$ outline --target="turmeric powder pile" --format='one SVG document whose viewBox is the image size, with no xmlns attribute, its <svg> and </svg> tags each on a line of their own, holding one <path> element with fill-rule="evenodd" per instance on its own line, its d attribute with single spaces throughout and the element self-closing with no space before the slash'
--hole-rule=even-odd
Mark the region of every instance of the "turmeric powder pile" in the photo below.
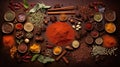
<svg viewBox="0 0 120 67">
<path fill-rule="evenodd" d="M 114 23 L 107 23 L 106 22 L 105 27 L 106 32 L 111 33 L 115 32 L 116 28 L 116 27 Z"/>
</svg>

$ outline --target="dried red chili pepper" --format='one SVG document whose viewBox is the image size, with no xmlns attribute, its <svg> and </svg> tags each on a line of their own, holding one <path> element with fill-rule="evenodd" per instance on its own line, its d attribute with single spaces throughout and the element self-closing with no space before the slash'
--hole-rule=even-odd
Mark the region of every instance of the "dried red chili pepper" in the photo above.
<svg viewBox="0 0 120 67">
<path fill-rule="evenodd" d="M 52 49 L 54 47 L 51 45 L 46 45 L 47 48 Z"/>
<path fill-rule="evenodd" d="M 15 11 L 13 7 L 10 5 L 7 7 L 9 8 L 13 11 Z"/>
<path fill-rule="evenodd" d="M 94 6 L 95 11 L 98 12 L 98 10 L 99 12 L 98 7 Z"/>
<path fill-rule="evenodd" d="M 26 62 L 30 62 L 30 60 L 24 60 L 24 59 L 21 61 Z"/>
<path fill-rule="evenodd" d="M 20 8 L 24 8 L 23 3 L 21 2 L 19 2 L 19 5 L 22 7 Z"/>
<path fill-rule="evenodd" d="M 14 10 L 18 10 L 22 8 L 22 7 L 19 3 L 11 2 L 10 1 L 9 6 L 10 9 L 16 11 Z"/>
</svg>

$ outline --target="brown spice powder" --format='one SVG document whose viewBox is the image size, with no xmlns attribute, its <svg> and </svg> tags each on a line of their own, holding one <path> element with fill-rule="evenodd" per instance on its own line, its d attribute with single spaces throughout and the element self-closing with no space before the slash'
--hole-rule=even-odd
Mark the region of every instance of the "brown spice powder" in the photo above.
<svg viewBox="0 0 120 67">
<path fill-rule="evenodd" d="M 80 47 L 76 50 L 72 52 L 71 51 L 70 57 L 76 61 L 77 63 L 80 62 L 88 60 L 91 56 L 90 51 L 91 53 L 91 48 L 89 47 L 84 43 L 82 43 Z"/>
</svg>

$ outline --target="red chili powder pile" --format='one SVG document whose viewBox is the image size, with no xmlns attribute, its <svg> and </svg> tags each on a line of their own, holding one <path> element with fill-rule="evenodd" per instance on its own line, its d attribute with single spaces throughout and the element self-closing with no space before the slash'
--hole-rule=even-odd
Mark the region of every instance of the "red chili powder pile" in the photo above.
<svg viewBox="0 0 120 67">
<path fill-rule="evenodd" d="M 46 32 L 46 36 L 49 42 L 55 45 L 62 46 L 68 45 L 74 40 L 75 36 L 75 32 L 73 28 L 68 24 L 64 22 L 57 22 L 55 23 L 54 23 L 48 26 Z"/>
<path fill-rule="evenodd" d="M 116 37 L 111 36 L 106 34 L 107 35 L 103 35 L 103 46 L 107 48 L 111 48 L 117 46 L 117 42 L 115 38 Z"/>
<path fill-rule="evenodd" d="M 14 44 L 15 46 L 15 42 L 14 37 L 13 35 L 6 35 L 4 36 L 3 37 L 3 43 L 5 47 L 9 47 L 10 49 Z"/>
</svg>

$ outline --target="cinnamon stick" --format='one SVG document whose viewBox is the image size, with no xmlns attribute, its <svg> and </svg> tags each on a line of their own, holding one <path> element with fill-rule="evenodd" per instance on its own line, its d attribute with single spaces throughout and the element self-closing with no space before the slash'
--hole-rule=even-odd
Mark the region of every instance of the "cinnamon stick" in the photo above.
<svg viewBox="0 0 120 67">
<path fill-rule="evenodd" d="M 47 12 L 48 15 L 54 15 L 65 14 L 75 14 L 75 12 L 74 11 L 70 12 L 72 11 L 62 11 L 58 12 Z"/>
<path fill-rule="evenodd" d="M 64 56 L 67 52 L 65 49 L 56 59 L 56 61 L 57 61 Z"/>
<path fill-rule="evenodd" d="M 66 63 L 68 64 L 69 63 L 68 59 L 64 56 L 62 58 L 65 62 Z"/>
<path fill-rule="evenodd" d="M 65 11 L 70 10 L 74 10 L 76 8 L 73 6 L 66 6 L 68 7 L 64 7 L 58 8 L 48 9 L 48 13 L 50 11 Z"/>
</svg>

